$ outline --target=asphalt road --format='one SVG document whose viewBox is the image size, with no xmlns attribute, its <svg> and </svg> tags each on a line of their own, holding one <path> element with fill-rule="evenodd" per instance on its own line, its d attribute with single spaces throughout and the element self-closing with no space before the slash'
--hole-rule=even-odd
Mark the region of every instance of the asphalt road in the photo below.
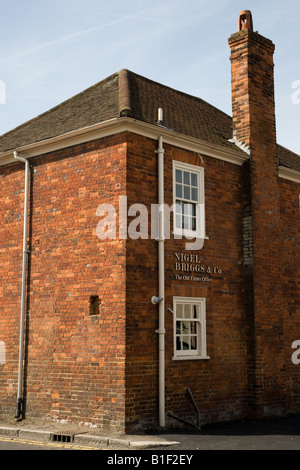
<svg viewBox="0 0 300 470">
<path fill-rule="evenodd" d="M 203 426 L 200 431 L 191 431 L 166 433 L 162 433 L 161 436 L 172 441 L 176 441 L 180 443 L 175 446 L 161 447 L 161 449 L 170 450 L 210 450 L 208 451 L 220 450 L 300 450 L 300 415 L 281 418 L 267 419 L 256 421 L 240 421 L 228 423 L 221 423 Z"/>
</svg>

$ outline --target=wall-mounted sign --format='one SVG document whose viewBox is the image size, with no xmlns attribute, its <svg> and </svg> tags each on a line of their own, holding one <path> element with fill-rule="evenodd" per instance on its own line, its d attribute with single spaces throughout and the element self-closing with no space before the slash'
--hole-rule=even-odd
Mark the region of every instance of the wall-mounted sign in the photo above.
<svg viewBox="0 0 300 470">
<path fill-rule="evenodd" d="M 212 282 L 213 278 L 222 274 L 222 269 L 217 266 L 210 265 L 204 264 L 202 258 L 196 254 L 178 253 L 178 251 L 175 255 L 175 266 L 174 264 L 175 278 L 177 280 L 187 281 L 208 282 Z"/>
</svg>

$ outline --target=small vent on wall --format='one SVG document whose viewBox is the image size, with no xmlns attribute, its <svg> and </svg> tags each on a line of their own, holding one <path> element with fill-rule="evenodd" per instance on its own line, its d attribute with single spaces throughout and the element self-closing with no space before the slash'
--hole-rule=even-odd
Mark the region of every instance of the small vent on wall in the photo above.
<svg viewBox="0 0 300 470">
<path fill-rule="evenodd" d="M 100 313 L 100 308 L 101 300 L 100 300 L 98 295 L 91 295 L 90 297 L 89 310 L 89 314 L 92 315 L 99 315 Z"/>
</svg>

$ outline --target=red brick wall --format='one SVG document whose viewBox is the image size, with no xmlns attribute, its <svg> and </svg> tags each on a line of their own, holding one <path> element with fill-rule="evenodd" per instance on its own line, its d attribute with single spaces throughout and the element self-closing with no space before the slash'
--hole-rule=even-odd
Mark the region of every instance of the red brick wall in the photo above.
<svg viewBox="0 0 300 470">
<path fill-rule="evenodd" d="M 26 328 L 25 373 L 25 394 L 26 416 L 83 423 L 120 431 L 158 426 L 158 419 L 158 307 L 151 303 L 151 297 L 158 294 L 158 260 L 157 241 L 150 238 L 150 206 L 157 203 L 157 141 L 128 133 L 32 159 L 29 271 Z M 268 406 L 278 407 L 278 393 L 287 410 L 299 411 L 298 367 L 291 362 L 291 343 L 296 339 L 299 323 L 299 261 L 297 257 L 299 241 L 298 185 L 284 180 L 276 181 L 279 189 L 276 200 L 280 216 L 277 226 L 280 242 L 280 272 L 270 263 L 268 243 L 260 237 L 253 240 L 261 245 L 256 270 L 263 278 L 254 279 L 252 267 L 244 264 L 243 239 L 243 222 L 251 207 L 251 169 L 248 163 L 241 167 L 204 156 L 203 161 L 194 153 L 165 144 L 165 204 L 173 205 L 172 160 L 203 166 L 205 170 L 206 229 L 208 240 L 197 254 L 203 258 L 203 264 L 221 268 L 222 272 L 210 282 L 174 280 L 174 252 L 196 254 L 185 249 L 186 240 L 165 240 L 166 324 L 166 411 L 190 420 L 195 420 L 195 411 L 185 391 L 189 386 L 199 407 L 202 423 L 240 418 L 248 415 L 248 406 L 257 407 L 257 377 L 265 379 L 260 390 Z M 6 365 L 0 365 L 1 413 L 7 417 L 14 417 L 16 404 L 20 303 L 24 166 L 16 164 L 1 169 L 1 220 L 5 221 L 0 231 L 1 279 L 0 311 L 1 315 L 0 340 L 6 342 Z M 211 359 L 173 361 L 173 315 L 168 309 L 173 307 L 173 296 L 205 297 L 207 301 L 207 352 Z M 149 213 L 149 239 L 99 240 L 96 235 L 97 206 L 107 202 L 118 208 L 119 196 L 128 196 L 128 207 L 135 203 L 147 205 Z M 266 297 L 266 285 L 277 277 L 276 287 L 282 285 L 283 302 L 276 306 L 280 314 L 273 317 L 268 309 L 271 304 Z M 89 297 L 97 294 L 101 300 L 100 316 L 89 316 Z M 178 426 L 179 422 L 168 416 L 167 425 Z M 272 299 L 282 299 L 274 293 L 275 284 L 271 284 Z M 259 301 L 268 307 L 257 310 Z M 269 186 L 270 199 L 275 186 Z M 258 357 L 261 347 L 265 354 Z"/>
<path fill-rule="evenodd" d="M 299 412 L 300 408 L 300 391 L 299 387 L 300 369 L 300 364 L 294 364 L 291 356 L 297 350 L 291 347 L 294 341 L 300 340 L 300 233 L 299 184 L 287 180 L 279 179 L 280 199 L 280 208 L 281 230 L 280 234 L 281 246 L 280 252 L 282 272 L 281 280 L 283 293 L 284 331 L 284 338 L 283 345 L 285 357 L 285 388 L 287 409 L 292 412 Z M 300 354 L 296 354 L 299 360 Z"/>
<path fill-rule="evenodd" d="M 125 191 L 126 175 L 126 144 L 123 134 L 119 136 L 64 150 L 32 160 L 30 235 L 30 243 L 25 356 L 25 416 L 40 416 L 57 420 L 67 420 L 120 429 L 124 427 L 125 336 L 125 240 L 100 240 L 96 235 L 96 228 L 100 218 L 95 214 L 99 205 L 104 203 L 117 204 L 119 195 Z M 1 284 L 0 307 L 1 315 L 0 338 L 6 342 L 6 364 L 0 367 L 1 393 L 1 409 L 4 414 L 13 417 L 15 412 L 16 402 L 19 335 L 22 239 L 23 220 L 22 216 L 24 169 L 22 165 L 16 164 L 1 170 L 1 220 L 5 222 L 0 230 L 1 262 Z M 89 300 L 91 295 L 98 295 L 101 301 L 100 316 L 89 316 Z"/>
<path fill-rule="evenodd" d="M 173 236 L 165 242 L 166 334 L 166 411 L 191 420 L 195 420 L 195 411 L 185 391 L 186 387 L 190 388 L 196 400 L 204 422 L 230 419 L 245 416 L 247 407 L 246 346 L 244 313 L 242 231 L 243 207 L 242 203 L 243 185 L 242 171 L 240 167 L 204 156 L 204 165 L 197 154 L 165 145 L 165 203 L 172 207 L 173 197 L 172 159 L 205 167 L 205 186 L 207 239 L 201 251 L 185 251 L 186 240 L 174 240 Z M 158 327 L 158 307 L 151 304 L 151 297 L 158 294 L 158 254 L 157 241 L 149 240 L 127 240 L 127 348 L 126 385 L 127 425 L 129 429 L 158 424 L 158 339 L 155 331 Z M 173 341 L 173 316 L 168 307 L 172 308 L 174 295 L 207 297 L 207 348 L 210 359 L 173 361 L 174 350 Z M 150 204 L 157 204 L 157 142 L 130 134 L 128 142 L 128 203 L 146 203 L 150 212 Z M 203 257 L 203 264 L 221 267 L 223 275 L 215 276 L 212 282 L 180 281 L 175 279 L 175 252 L 197 254 Z M 168 426 L 179 426 L 179 422 L 169 417 Z"/>
<path fill-rule="evenodd" d="M 205 266 L 218 267 L 222 270 L 222 275 L 212 276 L 212 282 L 191 282 L 174 280 L 174 251 L 185 252 L 185 240 L 171 241 L 165 245 L 169 258 L 167 279 L 172 283 L 167 289 L 167 303 L 172 306 L 172 295 L 206 297 L 207 354 L 211 359 L 194 361 L 173 361 L 170 351 L 167 360 L 168 377 L 167 396 L 168 409 L 183 417 L 190 412 L 190 416 L 195 417 L 195 411 L 184 393 L 185 387 L 190 388 L 197 403 L 203 422 L 233 419 L 244 416 L 246 409 L 246 370 L 245 365 L 246 357 L 243 295 L 242 258 L 242 177 L 242 171 L 240 167 L 204 156 L 202 165 L 198 155 L 173 149 L 166 157 L 168 184 L 168 191 L 166 197 L 170 202 L 172 195 L 171 158 L 204 167 L 205 173 L 205 197 L 206 233 L 209 239 L 205 240 L 203 249 L 198 252 L 190 251 L 190 254 L 198 253 Z M 166 314 L 168 329 L 167 342 L 168 350 L 173 352 L 173 319 L 171 313 Z"/>
<path fill-rule="evenodd" d="M 166 328 L 166 411 L 195 422 L 195 411 L 185 391 L 189 387 L 199 407 L 202 423 L 240 418 L 251 415 L 255 410 L 256 416 L 299 411 L 299 372 L 291 360 L 291 345 L 299 325 L 299 261 L 298 257 L 299 229 L 298 185 L 278 179 L 273 168 L 274 185 L 269 186 L 269 198 L 264 199 L 266 206 L 259 206 L 258 199 L 263 196 L 264 190 L 253 192 L 253 179 L 251 163 L 247 162 L 243 168 L 203 156 L 203 164 L 196 154 L 165 145 L 165 204 L 173 205 L 172 159 L 202 166 L 205 170 L 206 227 L 208 238 L 200 252 L 185 251 L 185 240 L 167 240 L 165 244 Z M 127 365 L 126 412 L 128 429 L 158 425 L 158 340 L 155 331 L 158 326 L 158 307 L 151 304 L 150 298 L 158 292 L 157 265 L 157 243 L 152 240 L 127 241 Z M 205 297 L 207 301 L 207 344 L 208 360 L 173 360 L 173 316 L 167 307 L 173 308 L 173 296 Z M 128 202 L 133 203 L 139 202 L 148 205 L 157 203 L 157 158 L 155 152 L 157 143 L 131 134 L 128 143 Z M 203 258 L 203 264 L 221 267 L 223 273 L 208 283 L 174 280 L 175 252 L 198 254 Z M 255 265 L 243 250 L 243 222 L 251 214 L 251 247 Z M 179 422 L 169 417 L 166 422 L 170 426 L 178 426 Z M 264 216 L 265 208 L 271 212 L 270 218 Z M 252 212 L 252 204 L 257 207 Z"/>
<path fill-rule="evenodd" d="M 0 365 L 0 373 L 1 381 L 0 390 L 1 410 L 4 412 L 10 410 L 14 417 L 16 406 L 17 384 L 17 375 L 16 371 L 19 343 L 19 333 L 20 301 L 21 281 L 22 259 L 22 246 L 23 232 L 22 205 L 23 197 L 22 190 L 24 186 L 24 171 L 22 172 L 19 165 L 1 168 L 1 192 L 0 196 L 1 200 L 0 208 L 1 214 L 0 247 L 0 310 L 1 314 L 0 335 L 0 340 L 5 342 L 5 365 Z"/>
</svg>

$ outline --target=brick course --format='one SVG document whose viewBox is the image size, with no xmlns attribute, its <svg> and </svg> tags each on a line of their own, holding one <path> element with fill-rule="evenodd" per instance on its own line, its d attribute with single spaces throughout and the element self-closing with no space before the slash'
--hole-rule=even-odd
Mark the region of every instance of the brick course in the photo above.
<svg viewBox="0 0 300 470">
<path fill-rule="evenodd" d="M 96 215 L 97 206 L 102 203 L 115 203 L 120 193 L 124 190 L 126 179 L 126 143 L 123 135 L 60 151 L 32 160 L 29 260 L 26 329 L 25 374 L 25 395 L 26 414 L 33 416 L 46 416 L 59 420 L 76 420 L 119 429 L 124 423 L 125 339 L 125 240 L 99 240 L 96 235 L 96 229 L 99 219 Z M 5 220 L 5 230 L 1 230 L 1 311 L 3 315 L 1 327 L 6 344 L 7 365 L 1 367 L 1 400 L 5 397 L 4 413 L 11 413 L 15 405 L 16 382 L 17 377 L 22 235 L 22 194 L 24 171 L 20 164 L 6 169 L 2 182 L 1 220 Z M 101 316 L 89 316 L 89 300 L 91 295 L 99 295 Z"/>
</svg>

